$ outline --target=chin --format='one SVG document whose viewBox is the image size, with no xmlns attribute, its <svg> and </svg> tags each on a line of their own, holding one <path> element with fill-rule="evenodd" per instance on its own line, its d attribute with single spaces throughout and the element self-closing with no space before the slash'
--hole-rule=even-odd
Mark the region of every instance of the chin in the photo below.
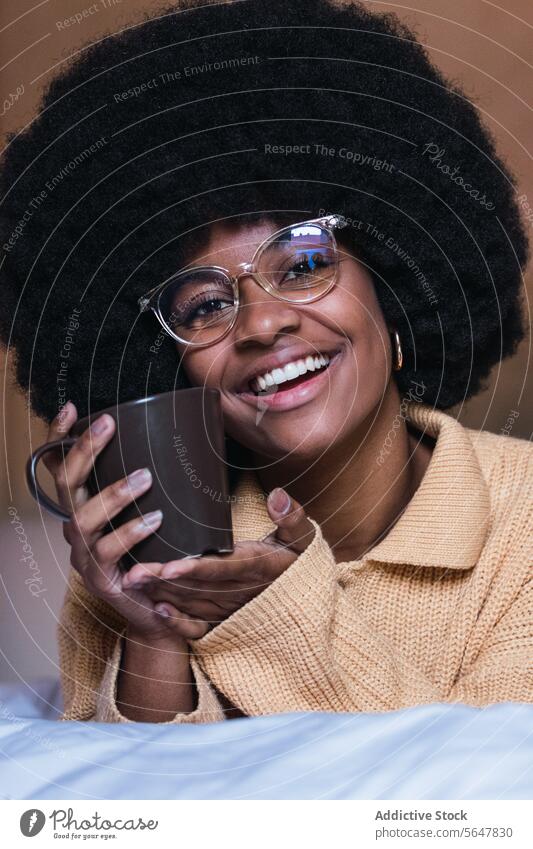
<svg viewBox="0 0 533 849">
<path fill-rule="evenodd" d="M 270 457 L 277 461 L 285 461 L 290 465 L 301 465 L 306 467 L 315 462 L 319 461 L 337 443 L 337 433 L 332 428 L 323 428 L 317 423 L 316 428 L 302 431 L 301 426 L 293 432 L 276 435 L 271 433 L 262 440 L 255 440 L 252 449 L 264 456 Z"/>
</svg>

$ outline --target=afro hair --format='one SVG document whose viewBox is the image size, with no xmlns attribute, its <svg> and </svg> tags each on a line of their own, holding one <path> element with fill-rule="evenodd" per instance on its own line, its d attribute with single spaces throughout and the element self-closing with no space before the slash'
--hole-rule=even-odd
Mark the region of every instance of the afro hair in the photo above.
<svg viewBox="0 0 533 849">
<path fill-rule="evenodd" d="M 82 49 L 49 83 L 36 118 L 20 132 L 10 134 L 1 165 L 1 339 L 15 355 L 16 377 L 36 414 L 50 422 L 68 397 L 76 403 L 80 416 L 118 402 L 188 386 L 172 339 L 163 337 L 152 313 L 139 315 L 138 298 L 181 266 L 193 244 L 200 244 L 212 223 L 226 218 L 300 220 L 335 211 L 350 219 L 341 239 L 369 267 L 386 321 L 400 332 L 405 366 L 395 375 L 401 392 L 415 380 L 425 383 L 425 402 L 446 409 L 479 391 L 493 364 L 514 352 L 525 331 L 520 292 L 528 247 L 515 198 L 515 182 L 471 102 L 434 67 L 413 33 L 391 15 L 374 14 L 351 0 L 240 0 L 208 4 L 185 0 Z"/>
</svg>

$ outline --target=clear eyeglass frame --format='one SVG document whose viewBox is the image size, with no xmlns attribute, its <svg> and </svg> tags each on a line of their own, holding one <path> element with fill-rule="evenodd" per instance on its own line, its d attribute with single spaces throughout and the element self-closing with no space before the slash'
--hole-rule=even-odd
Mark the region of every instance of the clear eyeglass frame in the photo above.
<svg viewBox="0 0 533 849">
<path fill-rule="evenodd" d="M 331 214 L 287 225 L 270 234 L 256 249 L 250 262 L 240 263 L 237 267 L 242 270 L 235 276 L 228 269 L 218 266 L 189 265 L 181 269 L 140 297 L 138 303 L 140 312 L 153 311 L 164 331 L 177 342 L 194 348 L 206 347 L 220 341 L 234 326 L 239 313 L 239 280 L 242 275 L 251 275 L 264 290 L 280 300 L 306 305 L 323 297 L 333 288 L 337 279 L 338 263 L 332 278 L 327 287 L 316 295 L 307 297 L 305 301 L 281 295 L 278 289 L 269 282 L 257 269 L 257 262 L 263 251 L 277 238 L 287 230 L 313 224 L 319 226 L 328 231 L 337 258 L 339 252 L 333 230 L 345 227 L 349 224 L 341 214 Z M 180 276 L 188 273 L 192 270 L 209 270 L 223 273 L 232 285 L 234 296 L 233 316 L 226 327 L 217 338 L 204 342 L 197 342 L 182 338 L 168 325 L 161 312 L 160 303 L 161 296 L 167 286 L 176 281 Z"/>
</svg>

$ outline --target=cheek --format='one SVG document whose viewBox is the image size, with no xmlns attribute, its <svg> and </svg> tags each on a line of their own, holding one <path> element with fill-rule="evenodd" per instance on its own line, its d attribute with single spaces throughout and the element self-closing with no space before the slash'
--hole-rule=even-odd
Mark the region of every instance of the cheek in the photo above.
<svg viewBox="0 0 533 849">
<path fill-rule="evenodd" d="M 216 358 L 206 350 L 199 350 L 185 353 L 178 348 L 178 352 L 180 355 L 180 366 L 188 380 L 194 386 L 217 387 L 220 383 L 220 369 L 222 365 L 222 360 L 218 364 Z"/>
<path fill-rule="evenodd" d="M 365 273 L 358 271 L 341 287 L 335 293 L 336 297 L 328 303 L 324 300 L 323 315 L 331 326 L 335 325 L 338 330 L 352 347 L 360 380 L 363 376 L 367 381 L 369 374 L 375 374 L 378 380 L 386 377 L 390 367 L 390 341 L 388 328 L 370 277 Z"/>
</svg>

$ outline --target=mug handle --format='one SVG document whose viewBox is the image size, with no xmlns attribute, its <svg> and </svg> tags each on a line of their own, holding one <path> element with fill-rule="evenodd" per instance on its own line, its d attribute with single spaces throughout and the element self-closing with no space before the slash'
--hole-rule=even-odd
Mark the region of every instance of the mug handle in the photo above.
<svg viewBox="0 0 533 849">
<path fill-rule="evenodd" d="M 77 437 L 70 437 L 62 440 L 53 441 L 45 444 L 35 450 L 28 460 L 26 466 L 26 481 L 30 492 L 37 502 L 51 514 L 65 522 L 70 521 L 71 515 L 49 497 L 40 486 L 37 477 L 37 466 L 39 461 L 43 455 L 52 450 L 59 448 L 63 448 L 63 457 L 66 448 L 71 448 L 77 441 Z"/>
</svg>

